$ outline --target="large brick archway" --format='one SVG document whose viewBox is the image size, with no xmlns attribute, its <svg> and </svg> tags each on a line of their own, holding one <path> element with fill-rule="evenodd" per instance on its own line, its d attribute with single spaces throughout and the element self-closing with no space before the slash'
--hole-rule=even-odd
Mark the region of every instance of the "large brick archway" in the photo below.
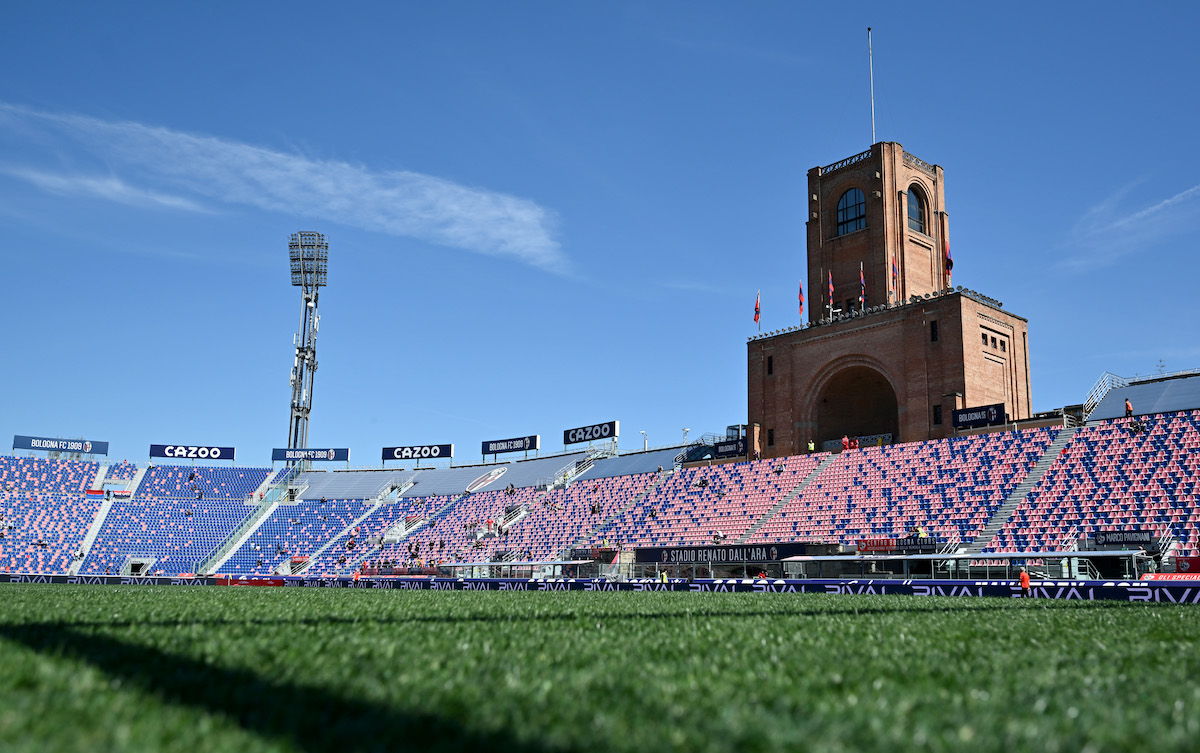
<svg viewBox="0 0 1200 753">
<path fill-rule="evenodd" d="M 827 365 L 816 375 L 811 393 L 816 398 L 810 402 L 810 425 L 815 425 L 818 446 L 825 441 L 839 439 L 843 436 L 860 436 L 888 433 L 895 438 L 899 436 L 899 405 L 896 390 L 887 375 L 885 367 L 873 358 L 859 355 L 840 359 Z"/>
</svg>

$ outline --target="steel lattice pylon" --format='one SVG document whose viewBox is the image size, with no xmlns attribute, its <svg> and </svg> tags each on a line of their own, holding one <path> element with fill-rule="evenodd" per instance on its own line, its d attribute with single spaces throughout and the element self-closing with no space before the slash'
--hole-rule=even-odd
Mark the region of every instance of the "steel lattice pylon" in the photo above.
<svg viewBox="0 0 1200 753">
<path fill-rule="evenodd" d="M 320 318 L 318 311 L 319 289 L 327 284 L 328 243 L 322 233 L 304 231 L 292 234 L 289 243 L 290 264 L 292 285 L 300 288 L 302 293 L 301 317 L 298 331 L 294 338 L 295 353 L 291 379 L 291 412 L 287 448 L 292 449 L 307 448 L 308 424 L 312 406 L 314 376 L 317 368 L 316 351 L 316 339 Z"/>
</svg>

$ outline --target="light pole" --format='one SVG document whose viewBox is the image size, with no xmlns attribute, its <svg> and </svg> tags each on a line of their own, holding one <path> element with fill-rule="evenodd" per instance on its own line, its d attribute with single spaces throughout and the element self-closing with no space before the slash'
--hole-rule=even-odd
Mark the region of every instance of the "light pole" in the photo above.
<svg viewBox="0 0 1200 753">
<path fill-rule="evenodd" d="M 682 429 L 683 433 L 683 444 L 686 445 L 687 443 L 687 437 L 690 430 L 690 429 L 686 427 Z"/>
<path fill-rule="evenodd" d="M 646 431 L 640 431 L 643 437 L 643 442 L 644 446 L 643 447 L 644 451 L 648 450 L 648 437 Z"/>
<path fill-rule="evenodd" d="M 309 419 L 313 397 L 313 383 L 317 364 L 315 346 L 320 317 L 317 310 L 319 290 L 327 284 L 328 245 L 323 234 L 305 231 L 292 234 L 289 243 L 289 254 L 292 285 L 302 289 L 302 305 L 299 329 L 294 338 L 294 359 L 290 382 L 292 392 L 290 421 L 287 448 L 307 448 Z"/>
</svg>

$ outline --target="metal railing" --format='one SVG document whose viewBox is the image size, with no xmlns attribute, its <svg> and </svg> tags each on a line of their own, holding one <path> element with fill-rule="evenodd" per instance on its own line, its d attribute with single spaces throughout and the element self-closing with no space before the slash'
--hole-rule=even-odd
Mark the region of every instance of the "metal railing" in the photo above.
<svg viewBox="0 0 1200 753">
<path fill-rule="evenodd" d="M 536 488 L 547 490 L 558 488 L 591 468 L 596 460 L 603 457 L 610 457 L 616 454 L 616 448 L 615 443 L 603 443 L 599 446 L 589 449 L 586 456 L 582 459 L 573 461 L 556 472 L 553 476 L 540 478 L 535 483 Z"/>
<path fill-rule="evenodd" d="M 198 574 L 209 572 L 210 567 L 221 560 L 241 539 L 244 534 L 273 508 L 274 504 L 265 500 L 259 505 L 251 509 L 243 519 L 241 524 L 231 533 L 217 550 L 199 564 L 194 572 Z"/>
<path fill-rule="evenodd" d="M 1091 389 L 1083 404 L 1083 415 L 1085 419 L 1091 414 L 1111 389 L 1127 387 L 1129 383 L 1127 379 L 1105 371 Z"/>
<path fill-rule="evenodd" d="M 907 152 L 903 153 L 903 163 L 907 166 L 921 170 L 931 176 L 936 176 L 936 171 L 934 166 L 926 162 Z"/>
<path fill-rule="evenodd" d="M 825 175 L 837 170 L 857 163 L 865 160 L 871 157 L 873 153 L 873 148 L 834 163 L 821 169 L 821 174 Z"/>
</svg>

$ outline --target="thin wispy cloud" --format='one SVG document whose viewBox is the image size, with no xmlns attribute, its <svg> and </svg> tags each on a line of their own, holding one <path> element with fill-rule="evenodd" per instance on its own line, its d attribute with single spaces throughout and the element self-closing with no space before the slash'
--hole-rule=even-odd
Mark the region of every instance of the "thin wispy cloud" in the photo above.
<svg viewBox="0 0 1200 753">
<path fill-rule="evenodd" d="M 1091 268 L 1111 266 L 1124 257 L 1143 252 L 1184 233 L 1200 231 L 1200 185 L 1194 186 L 1144 208 L 1136 209 L 1131 207 L 1130 197 L 1134 184 L 1119 190 L 1088 210 L 1073 227 L 1064 245 L 1066 253 L 1059 266 L 1073 272 Z"/>
<path fill-rule="evenodd" d="M 342 161 L 314 159 L 239 142 L 126 121 L 109 121 L 80 115 L 48 113 L 0 102 L 0 131 L 11 137 L 28 138 L 60 148 L 76 149 L 104 164 L 108 174 L 101 178 L 92 172 L 6 164 L 0 170 L 52 194 L 90 196 L 139 206 L 204 211 L 200 199 L 313 218 L 487 255 L 510 258 L 553 273 L 568 274 L 571 265 L 553 236 L 554 220 L 552 213 L 530 200 L 409 171 L 380 171 Z"/>
<path fill-rule="evenodd" d="M 151 208 L 165 208 L 196 212 L 209 211 L 198 203 L 186 198 L 133 187 L 115 177 L 93 177 L 85 175 L 70 175 L 54 174 L 31 169 L 0 168 L 0 173 L 23 180 L 48 193 L 64 196 L 81 196 L 101 199 L 138 207 Z"/>
</svg>

